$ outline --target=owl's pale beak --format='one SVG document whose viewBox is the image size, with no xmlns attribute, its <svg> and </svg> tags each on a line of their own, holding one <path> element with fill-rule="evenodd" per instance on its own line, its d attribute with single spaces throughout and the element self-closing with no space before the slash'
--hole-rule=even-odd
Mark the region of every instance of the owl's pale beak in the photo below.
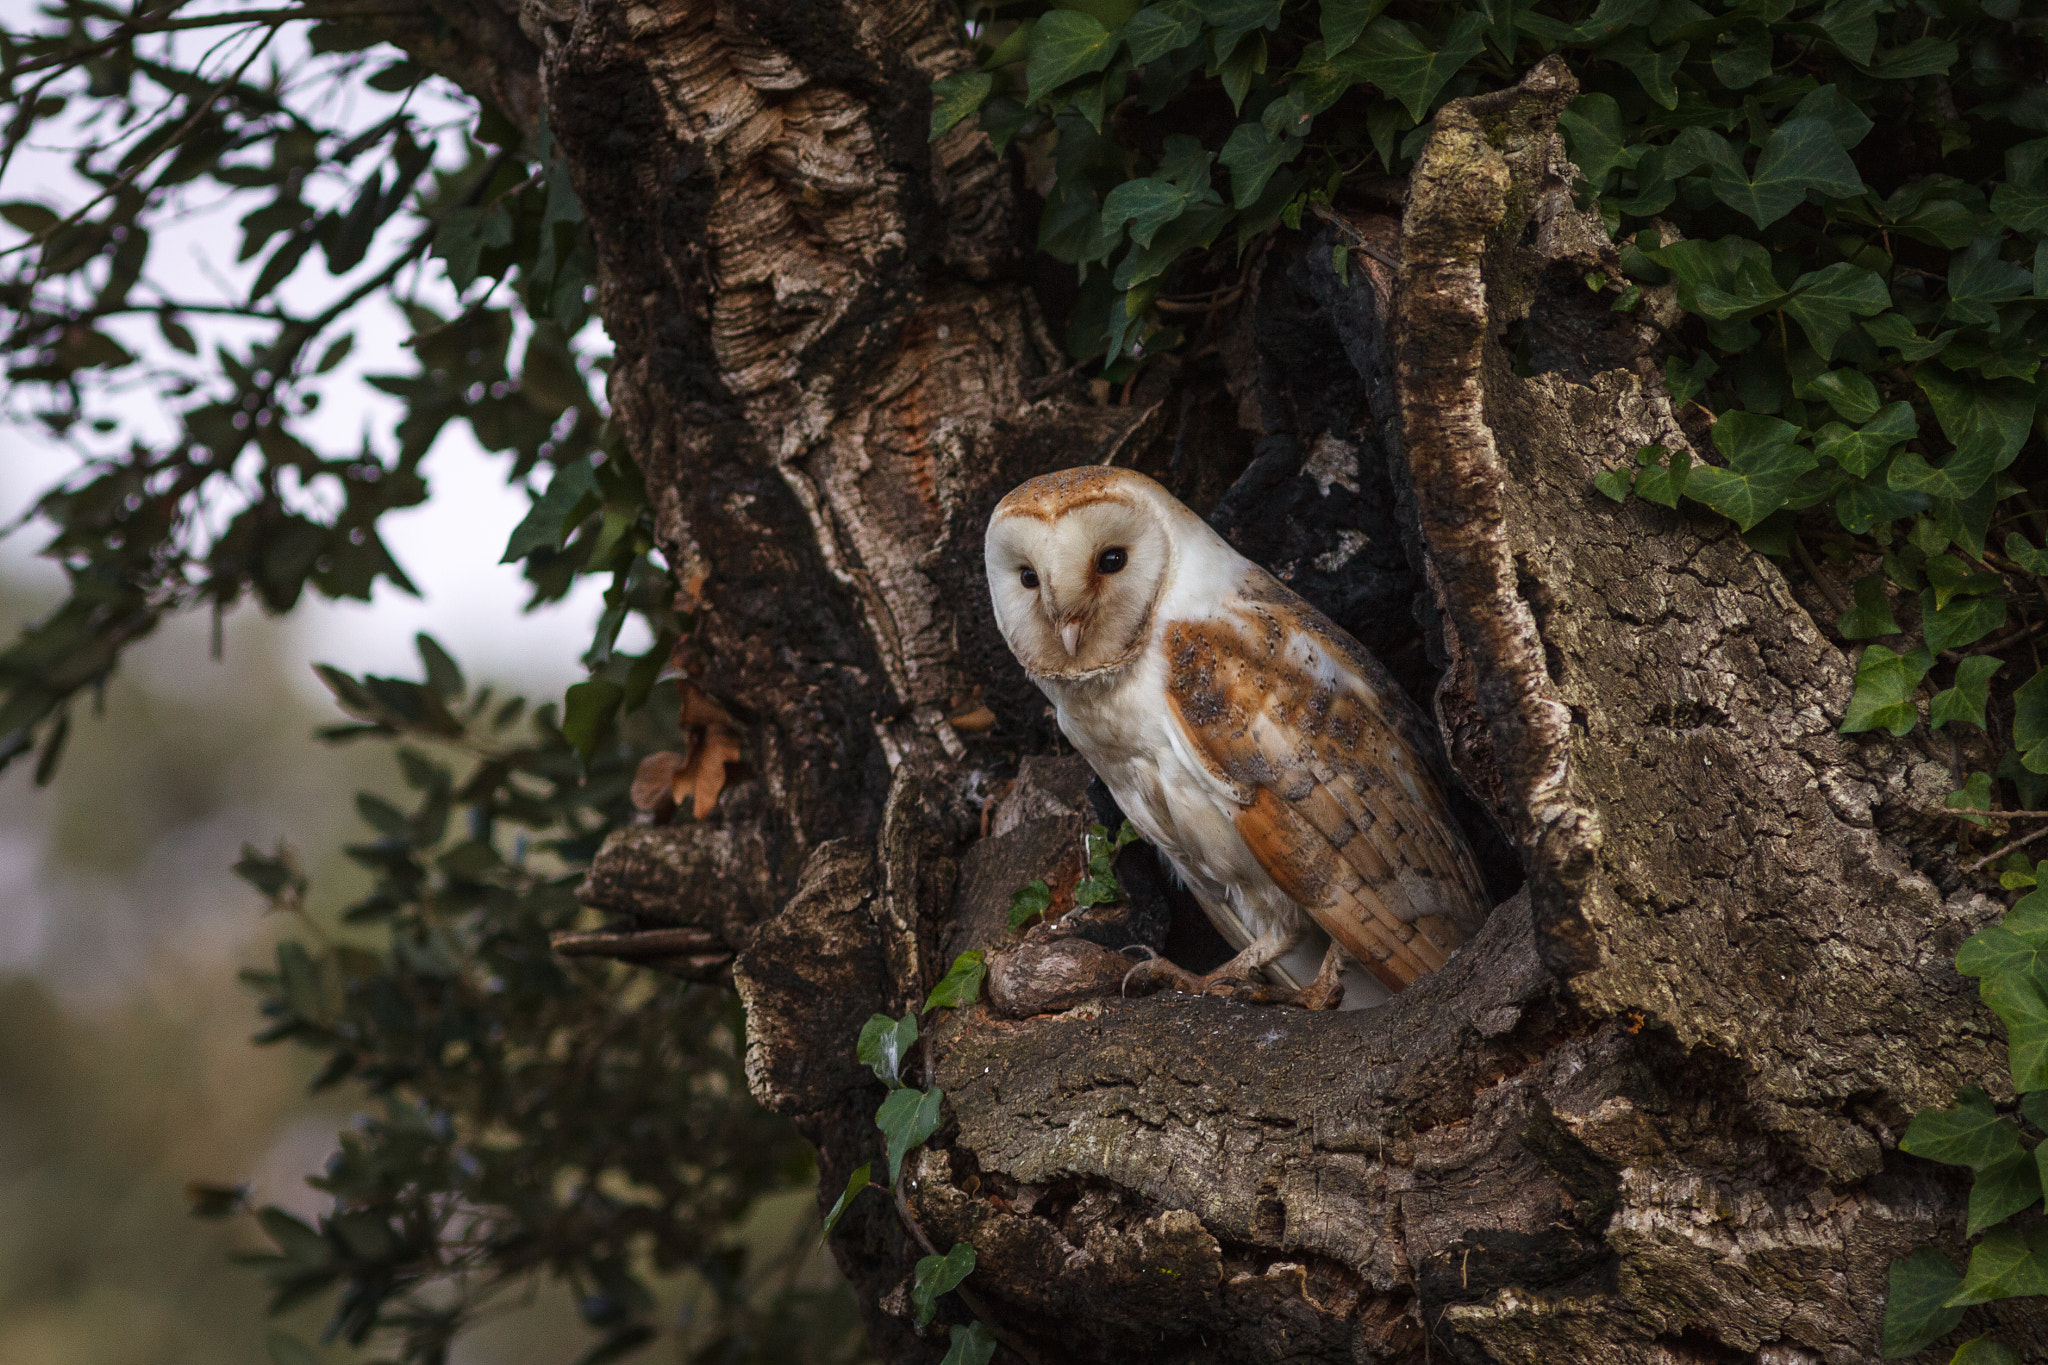
<svg viewBox="0 0 2048 1365">
<path fill-rule="evenodd" d="M 1082 625 L 1077 621 L 1071 621 L 1061 628 L 1060 637 L 1067 651 L 1070 656 L 1077 656 Z"/>
</svg>

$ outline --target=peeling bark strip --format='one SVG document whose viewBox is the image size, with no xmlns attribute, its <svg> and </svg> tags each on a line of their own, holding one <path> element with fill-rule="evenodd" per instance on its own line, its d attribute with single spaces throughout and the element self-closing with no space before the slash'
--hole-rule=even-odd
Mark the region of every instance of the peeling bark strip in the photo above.
<svg viewBox="0 0 2048 1365">
<path fill-rule="evenodd" d="M 1148 368 L 1128 406 L 1095 407 L 1070 380 L 1020 277 L 1028 254 L 1003 163 L 968 125 L 927 147 L 928 82 L 965 62 L 946 6 L 873 0 L 525 0 L 433 0 L 443 26 L 408 43 L 525 124 L 546 112 L 600 246 L 600 309 L 618 350 L 610 399 L 647 476 L 666 556 L 698 594 L 692 680 L 743 724 L 753 780 L 733 783 L 705 822 L 621 836 L 600 856 L 585 893 L 636 935 L 729 968 L 748 1012 L 750 1085 L 818 1144 L 825 1200 L 878 1149 L 875 1082 L 850 1054 L 862 1018 L 913 1004 L 952 951 L 1001 940 L 1002 885 L 1028 856 L 1056 888 L 1088 818 L 1053 763 L 1041 705 L 992 630 L 977 549 L 987 508 L 1024 477 L 1113 455 L 1160 478 L 1374 651 L 1418 697 L 1433 689 L 1454 760 L 1506 832 L 1528 880 L 1461 952 L 1382 1010 L 1318 1018 L 1210 999 L 1088 1000 L 1058 1016 L 955 1011 L 919 1063 L 948 1093 L 950 1122 L 909 1166 L 905 1200 L 932 1239 L 976 1245 L 975 1293 L 1048 1361 L 1820 1362 L 1873 1361 L 1888 1259 L 1961 1230 L 1957 1187 L 1891 1150 L 1910 1110 L 2003 1069 L 1993 1026 L 1946 962 L 1957 941 L 1987 916 L 1910 813 L 1936 805 L 1949 779 L 1907 746 L 1834 734 L 1852 670 L 1771 568 L 1718 523 L 1595 498 L 1590 479 L 1646 443 L 1690 447 L 1659 386 L 1655 329 L 1589 305 L 1582 274 L 1613 263 L 1597 220 L 1575 210 L 1553 119 L 1574 91 L 1559 67 L 1440 111 L 1401 219 L 1346 215 L 1270 245 L 1206 345 Z M 882 1199 L 858 1200 L 832 1239 L 885 1361 L 936 1363 L 944 1344 L 912 1327 L 905 1280 L 921 1249 Z M 1107 982 L 1110 945 L 1036 962 L 1065 991 Z M 2048 1327 L 2006 1313 L 2005 1338 L 2048 1359 Z M 1370 250 L 1347 279 L 1330 268 L 1332 233 Z M 986 733 L 946 725 L 970 697 L 996 717 Z"/>
</svg>

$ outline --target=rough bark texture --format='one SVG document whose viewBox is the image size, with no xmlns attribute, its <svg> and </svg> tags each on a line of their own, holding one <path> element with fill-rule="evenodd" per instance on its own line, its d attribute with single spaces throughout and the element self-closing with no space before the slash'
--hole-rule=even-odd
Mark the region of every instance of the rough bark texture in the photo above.
<svg viewBox="0 0 2048 1365">
<path fill-rule="evenodd" d="M 1104 997 L 1110 948 L 1198 933 L 1168 887 L 1149 890 L 1127 920 L 1006 948 L 996 1001 L 946 1018 L 920 1065 L 947 1091 L 949 1122 L 907 1168 L 904 1207 L 931 1242 L 975 1244 L 974 1290 L 992 1318 L 1039 1361 L 1873 1361 L 1889 1258 L 1961 1232 L 1956 1184 L 1894 1150 L 1909 1112 L 2004 1071 L 1995 1027 L 1948 965 L 1955 944 L 1994 911 L 1945 860 L 1933 808 L 1950 779 L 1911 746 L 1835 734 L 1853 668 L 1772 567 L 1718 522 L 1596 496 L 1591 477 L 1644 443 L 1692 444 L 1659 388 L 1653 330 L 1608 312 L 1578 281 L 1612 256 L 1597 223 L 1574 210 L 1553 120 L 1573 90 L 1561 66 L 1441 112 L 1399 219 L 1359 206 L 1270 245 L 1203 344 L 1104 404 L 1068 373 L 1035 302 L 1012 174 L 969 125 L 927 146 L 928 82 L 966 62 L 940 5 L 872 0 L 530 0 L 521 13 L 468 0 L 436 35 L 442 66 L 512 106 L 532 75 L 599 242 L 602 314 L 618 349 L 610 397 L 654 490 L 663 545 L 695 607 L 694 680 L 745 724 L 752 769 L 703 827 L 633 832 L 600 858 L 588 898 L 638 922 L 694 926 L 735 953 L 754 1090 L 818 1144 L 826 1198 L 878 1148 L 879 1085 L 851 1056 L 862 1019 L 912 1007 L 960 947 L 1001 945 L 1007 892 L 1034 875 L 1070 889 L 1088 804 L 1043 712 L 991 626 L 978 549 L 988 507 L 1025 476 L 1107 458 L 1152 471 L 1376 652 L 1439 720 L 1501 906 L 1447 968 L 1376 1011 L 1314 1016 L 1214 999 Z M 912 1327 L 904 1281 L 921 1249 L 894 1207 L 865 1196 L 832 1239 L 886 1361 L 937 1361 L 945 1337 Z M 2048 1329 L 2011 1315 L 2002 1328 L 2021 1349 L 2048 1353 Z M 947 723 L 976 705 L 998 720 L 985 734 Z"/>
</svg>

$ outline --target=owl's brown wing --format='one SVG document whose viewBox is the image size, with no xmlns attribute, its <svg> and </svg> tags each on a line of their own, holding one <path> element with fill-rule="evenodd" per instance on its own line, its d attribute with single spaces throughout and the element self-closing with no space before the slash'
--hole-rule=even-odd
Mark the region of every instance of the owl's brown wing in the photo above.
<svg viewBox="0 0 2048 1365">
<path fill-rule="evenodd" d="M 1406 701 L 1358 644 L 1280 584 L 1261 574 L 1232 610 L 1207 620 L 1174 622 L 1167 627 L 1169 701 L 1184 735 L 1211 772 L 1230 785 L 1240 805 L 1235 825 L 1268 875 L 1360 963 L 1396 991 L 1442 964 L 1485 914 L 1485 891 L 1474 860 L 1451 818 L 1422 746 L 1423 732 Z"/>
</svg>

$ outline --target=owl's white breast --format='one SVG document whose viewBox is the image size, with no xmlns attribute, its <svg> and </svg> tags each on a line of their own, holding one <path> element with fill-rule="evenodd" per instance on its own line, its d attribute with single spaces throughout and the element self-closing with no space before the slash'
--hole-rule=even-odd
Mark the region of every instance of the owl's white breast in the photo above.
<svg viewBox="0 0 2048 1365">
<path fill-rule="evenodd" d="M 1302 942 L 1266 969 L 1283 984 L 1300 988 L 1314 978 L 1329 940 L 1262 867 L 1237 829 L 1238 799 L 1227 784 L 1211 772 L 1192 751 L 1168 700 L 1165 631 L 1171 622 L 1204 620 L 1236 594 L 1248 564 L 1216 536 L 1210 545 L 1182 546 L 1175 573 L 1155 613 L 1153 644 L 1114 676 L 1079 682 L 1036 680 L 1054 705 L 1060 730 L 1095 770 L 1138 831 L 1165 855 L 1225 938 L 1238 950 L 1275 925 L 1303 931 Z M 1391 997 L 1375 978 L 1355 967 L 1345 973 L 1347 1008 L 1376 1004 Z"/>
</svg>

